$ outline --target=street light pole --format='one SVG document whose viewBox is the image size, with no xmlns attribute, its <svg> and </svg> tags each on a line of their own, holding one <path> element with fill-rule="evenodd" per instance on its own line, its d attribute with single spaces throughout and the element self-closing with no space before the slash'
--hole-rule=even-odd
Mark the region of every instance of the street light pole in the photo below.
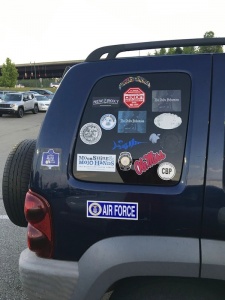
<svg viewBox="0 0 225 300">
<path fill-rule="evenodd" d="M 35 80 L 35 84 L 37 87 L 36 76 L 36 68 L 35 63 L 34 61 L 34 66 Z"/>
</svg>

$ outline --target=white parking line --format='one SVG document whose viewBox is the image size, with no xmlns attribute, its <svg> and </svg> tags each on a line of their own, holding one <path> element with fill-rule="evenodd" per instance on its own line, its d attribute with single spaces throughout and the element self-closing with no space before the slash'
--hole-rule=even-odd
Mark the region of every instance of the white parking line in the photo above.
<svg viewBox="0 0 225 300">
<path fill-rule="evenodd" d="M 0 219 L 8 219 L 10 218 L 6 215 L 0 215 Z"/>
</svg>

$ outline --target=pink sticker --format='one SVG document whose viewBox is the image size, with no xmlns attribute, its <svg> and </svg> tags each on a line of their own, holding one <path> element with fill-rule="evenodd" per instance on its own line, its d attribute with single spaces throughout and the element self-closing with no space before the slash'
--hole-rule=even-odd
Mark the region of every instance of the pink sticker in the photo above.
<svg viewBox="0 0 225 300">
<path fill-rule="evenodd" d="M 155 153 L 152 151 L 151 151 L 144 155 L 140 158 L 134 162 L 134 168 L 135 172 L 139 175 L 142 175 L 143 172 L 145 172 L 152 167 L 162 161 L 166 158 L 166 154 L 162 152 L 162 150 L 160 150 L 160 151 Z"/>
</svg>

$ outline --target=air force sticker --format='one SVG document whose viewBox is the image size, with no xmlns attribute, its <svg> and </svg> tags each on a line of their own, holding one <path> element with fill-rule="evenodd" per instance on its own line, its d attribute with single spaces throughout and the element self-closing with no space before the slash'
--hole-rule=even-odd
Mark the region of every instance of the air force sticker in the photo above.
<svg viewBox="0 0 225 300">
<path fill-rule="evenodd" d="M 88 200 L 87 203 L 87 217 L 90 218 L 94 218 L 115 219 L 134 220 L 138 220 L 138 203 L 128 202 L 119 202 L 97 201 L 92 201 Z"/>
</svg>

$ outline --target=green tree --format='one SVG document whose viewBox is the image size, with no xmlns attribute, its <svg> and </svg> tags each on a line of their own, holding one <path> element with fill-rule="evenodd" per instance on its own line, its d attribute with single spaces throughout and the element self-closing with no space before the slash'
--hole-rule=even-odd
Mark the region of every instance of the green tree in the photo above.
<svg viewBox="0 0 225 300">
<path fill-rule="evenodd" d="M 182 54 L 183 53 L 183 49 L 180 47 L 176 47 L 175 52 L 175 54 Z"/>
<path fill-rule="evenodd" d="M 186 47 L 180 48 L 182 47 L 170 48 L 168 49 L 162 48 L 159 50 L 155 50 L 154 55 L 164 55 L 169 54 L 167 55 L 182 54 L 187 54 L 206 53 L 223 53 L 223 46 L 221 45 L 217 45 L 213 46 L 200 46 L 196 47 L 192 46 Z M 214 38 L 214 33 L 213 31 L 209 31 L 204 34 L 204 38 Z"/>
<path fill-rule="evenodd" d="M 183 50 L 183 54 L 195 54 L 196 52 L 196 48 L 194 46 L 190 46 L 188 47 L 184 47 Z"/>
<path fill-rule="evenodd" d="M 159 50 L 155 50 L 154 55 L 159 55 L 157 56 L 162 55 L 166 55 L 167 53 L 166 48 L 162 48 Z"/>
<path fill-rule="evenodd" d="M 2 76 L 0 78 L 0 86 L 9 87 L 13 87 L 16 85 L 17 79 L 19 75 L 18 71 L 16 68 L 14 62 L 13 64 L 9 58 L 7 58 L 5 63 L 3 65 L 1 71 Z"/>
<path fill-rule="evenodd" d="M 199 46 L 197 50 L 198 53 L 223 53 L 223 46 L 221 45 L 216 45 L 214 46 Z M 214 38 L 214 33 L 213 31 L 209 31 L 204 34 L 204 38 Z"/>
<path fill-rule="evenodd" d="M 172 55 L 176 54 L 175 50 L 176 52 L 176 48 L 175 47 L 173 48 L 169 48 L 167 52 L 168 55 Z"/>
</svg>

